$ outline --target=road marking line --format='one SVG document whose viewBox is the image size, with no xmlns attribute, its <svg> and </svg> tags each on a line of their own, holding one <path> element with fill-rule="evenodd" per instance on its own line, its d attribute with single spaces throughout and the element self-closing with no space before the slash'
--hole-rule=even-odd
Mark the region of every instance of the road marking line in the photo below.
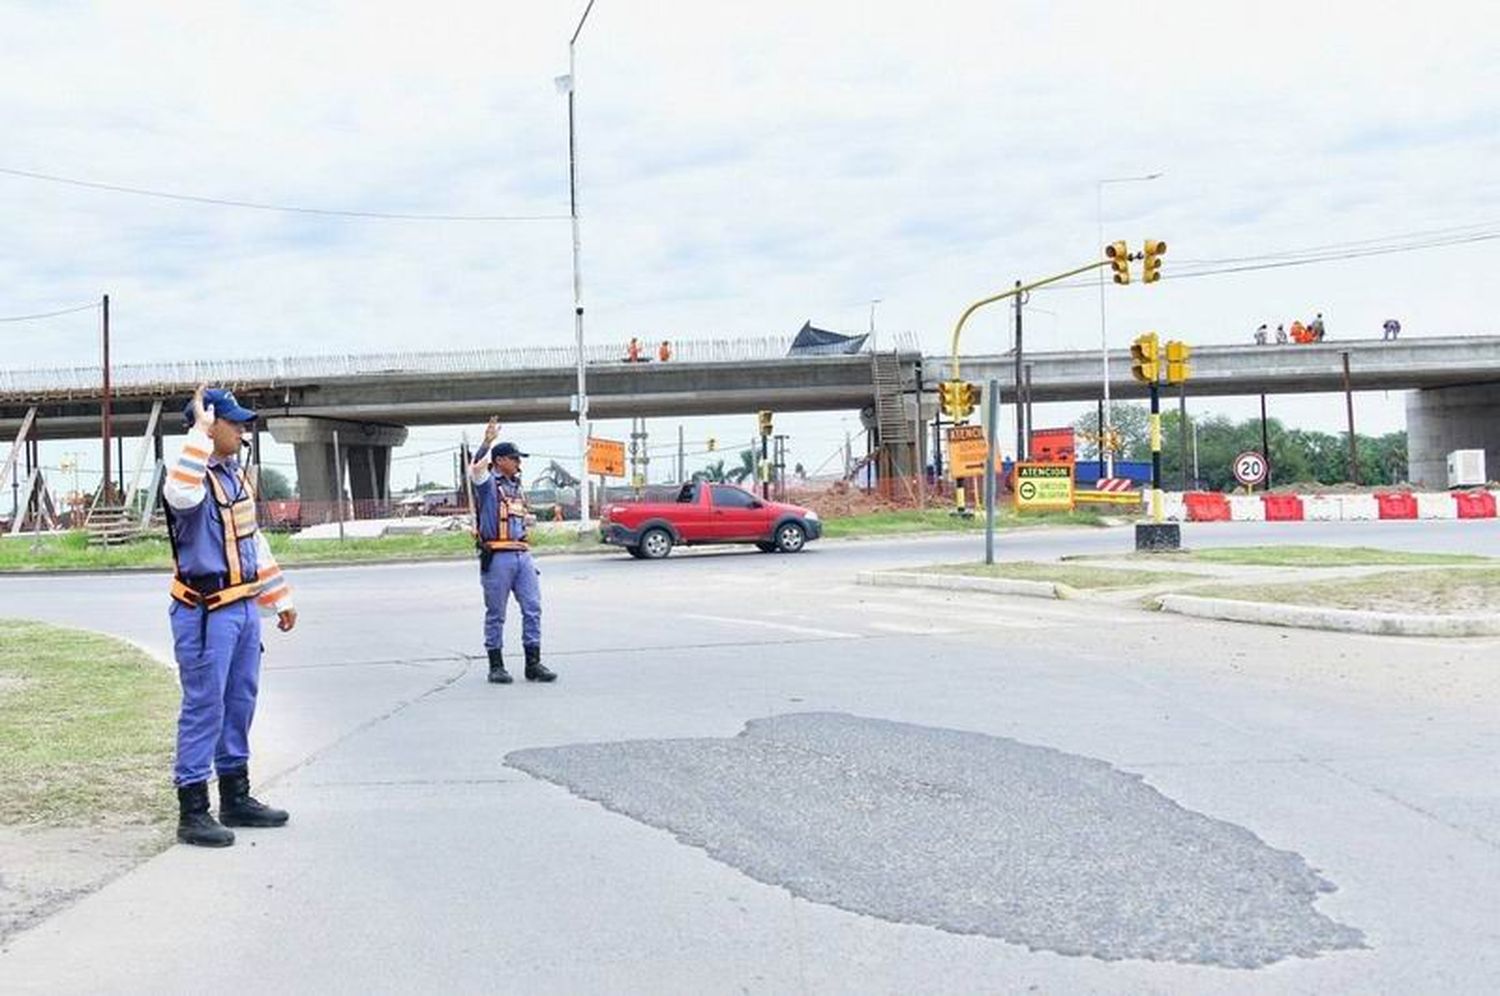
<svg viewBox="0 0 1500 996">
<path fill-rule="evenodd" d="M 965 632 L 961 629 L 927 626 L 906 625 L 890 622 L 874 622 L 870 624 L 872 629 L 906 635 L 954 635 Z"/>
<path fill-rule="evenodd" d="M 712 615 L 688 613 L 679 617 L 705 621 L 759 626 L 826 638 L 851 639 L 862 639 L 861 634 L 781 623 L 742 617 L 727 617 Z"/>
</svg>

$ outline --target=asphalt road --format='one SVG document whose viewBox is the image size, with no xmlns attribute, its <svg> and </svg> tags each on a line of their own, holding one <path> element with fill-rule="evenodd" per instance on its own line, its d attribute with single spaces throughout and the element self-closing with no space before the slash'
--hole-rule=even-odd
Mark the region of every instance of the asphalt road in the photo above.
<svg viewBox="0 0 1500 996">
<path fill-rule="evenodd" d="M 302 623 L 290 637 L 269 631 L 253 764 L 262 797 L 294 812 L 280 831 L 245 831 L 227 852 L 174 847 L 9 943 L 0 956 L 5 992 L 189 992 L 252 972 L 259 988 L 289 992 L 468 992 L 1489 991 L 1500 981 L 1500 706 L 1500 641 L 1401 640 L 1190 621 L 1102 605 L 856 587 L 856 570 L 976 558 L 982 537 L 815 544 L 799 556 L 708 550 L 645 563 L 619 556 L 542 559 L 545 648 L 557 685 L 484 683 L 476 567 L 459 563 L 294 572 Z M 0 613 L 102 628 L 168 653 L 161 577 L 0 578 Z M 1187 545 L 1296 541 L 1500 553 L 1500 529 L 1468 522 L 1188 526 Z M 1001 557 L 1127 551 L 1129 530 L 1005 533 Z"/>
</svg>

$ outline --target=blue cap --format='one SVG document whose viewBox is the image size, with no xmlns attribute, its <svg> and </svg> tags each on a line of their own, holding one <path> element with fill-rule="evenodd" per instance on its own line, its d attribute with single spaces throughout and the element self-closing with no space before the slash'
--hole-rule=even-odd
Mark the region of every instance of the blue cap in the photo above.
<svg viewBox="0 0 1500 996">
<path fill-rule="evenodd" d="M 255 421 L 258 417 L 256 413 L 240 404 L 230 389 L 224 388 L 211 388 L 204 391 L 203 402 L 205 409 L 212 409 L 215 418 L 237 423 L 246 423 Z M 183 412 L 185 424 L 190 429 L 196 422 L 192 401 L 190 399 Z"/>
<path fill-rule="evenodd" d="M 520 458 L 529 457 L 529 454 L 520 451 L 516 445 L 512 442 L 500 442 L 493 447 L 490 455 L 492 460 L 494 460 L 504 457 L 511 457 Z"/>
</svg>

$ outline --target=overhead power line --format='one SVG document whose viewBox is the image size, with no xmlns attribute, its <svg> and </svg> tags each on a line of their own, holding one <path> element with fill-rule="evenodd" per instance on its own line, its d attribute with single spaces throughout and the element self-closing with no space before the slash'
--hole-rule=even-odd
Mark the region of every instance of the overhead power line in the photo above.
<svg viewBox="0 0 1500 996">
<path fill-rule="evenodd" d="M 479 215 L 411 213 L 349 210 L 275 204 L 184 194 L 91 181 L 4 167 L 0 167 L 0 174 L 84 188 L 185 202 L 275 212 L 336 217 L 412 221 L 465 222 L 516 222 L 570 220 L 572 216 L 564 214 L 532 215 Z"/>
<path fill-rule="evenodd" d="M 1471 226 L 1465 229 L 1436 230 L 1453 233 L 1426 238 L 1400 237 L 1411 241 L 1397 241 L 1389 237 L 1383 240 L 1373 239 L 1309 249 L 1285 251 L 1260 255 L 1207 260 L 1179 261 L 1176 268 L 1162 274 L 1161 280 L 1181 279 L 1300 266 L 1424 250 L 1500 239 L 1500 230 L 1493 222 L 1483 226 Z M 1061 290 L 1098 288 L 1095 282 L 1073 281 L 1050 285 L 1038 290 Z"/>
<path fill-rule="evenodd" d="M 66 315 L 99 308 L 101 304 L 97 301 L 91 303 L 44 313 L 0 317 L 0 322 L 6 323 L 28 321 L 44 319 Z"/>
</svg>

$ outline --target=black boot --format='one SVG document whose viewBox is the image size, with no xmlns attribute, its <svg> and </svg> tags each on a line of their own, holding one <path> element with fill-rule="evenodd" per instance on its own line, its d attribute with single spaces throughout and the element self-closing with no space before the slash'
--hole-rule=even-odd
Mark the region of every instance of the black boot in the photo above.
<svg viewBox="0 0 1500 996">
<path fill-rule="evenodd" d="M 177 830 L 177 841 L 186 844 L 209 847 L 226 847 L 232 845 L 235 839 L 234 833 L 221 825 L 209 812 L 209 795 L 206 781 L 177 787 L 179 803 L 179 822 Z"/>
<path fill-rule="evenodd" d="M 247 770 L 219 772 L 220 821 L 227 826 L 252 827 L 260 828 L 279 827 L 287 823 L 289 816 L 287 811 L 266 806 L 250 795 L 250 784 Z"/>
<path fill-rule="evenodd" d="M 492 648 L 487 650 L 489 662 L 488 682 L 502 684 L 508 684 L 513 682 L 513 678 L 506 669 L 503 662 L 501 648 Z"/>
<path fill-rule="evenodd" d="M 525 660 L 525 677 L 528 681 L 551 682 L 556 680 L 556 674 L 541 664 L 541 653 L 540 646 L 524 646 Z"/>
</svg>

